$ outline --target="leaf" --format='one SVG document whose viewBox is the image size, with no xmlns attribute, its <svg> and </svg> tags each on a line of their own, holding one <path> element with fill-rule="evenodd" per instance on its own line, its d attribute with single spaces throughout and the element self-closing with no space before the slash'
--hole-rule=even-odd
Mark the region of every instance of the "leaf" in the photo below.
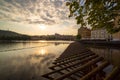
<svg viewBox="0 0 120 80">
<path fill-rule="evenodd" d="M 83 4 L 79 4 L 83 2 L 83 0 L 73 0 L 69 3 L 67 3 L 67 7 L 68 5 L 69 7 L 70 14 L 69 17 L 75 17 L 75 18 L 77 22 L 77 24 L 80 24 L 82 26 L 86 26 L 86 24 L 92 25 L 90 26 L 93 28 L 104 28 L 110 33 L 114 33 L 120 31 L 120 28 L 115 28 L 114 25 L 113 21 L 111 23 L 111 20 L 115 20 L 113 19 L 117 16 L 118 16 L 119 13 L 118 12 L 114 13 L 114 11 L 119 11 L 120 9 L 120 0 L 114 0 L 114 3 L 113 0 L 86 0 L 84 6 Z M 77 13 L 77 15 L 75 15 L 73 14 Z M 84 17 L 88 16 L 87 17 L 87 18 Z"/>
</svg>

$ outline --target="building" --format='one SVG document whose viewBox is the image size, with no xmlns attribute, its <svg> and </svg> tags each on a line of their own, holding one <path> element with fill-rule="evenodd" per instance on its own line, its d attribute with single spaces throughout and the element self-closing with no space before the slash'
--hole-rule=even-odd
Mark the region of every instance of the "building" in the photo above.
<svg viewBox="0 0 120 80">
<path fill-rule="evenodd" d="M 102 40 L 111 39 L 112 37 L 107 31 L 106 29 L 95 29 L 91 31 L 91 39 L 95 39 Z"/>
<path fill-rule="evenodd" d="M 114 41 L 115 40 L 120 40 L 120 31 L 116 33 L 115 32 L 112 36 Z"/>
<path fill-rule="evenodd" d="M 106 29 L 94 29 L 96 30 L 92 30 L 91 33 L 91 39 L 109 39 L 112 40 L 110 39 L 115 40 L 120 40 L 120 31 L 111 35 L 111 34 L 108 33 Z M 118 14 L 119 14 L 119 15 L 115 17 L 115 19 L 113 23 L 114 23 L 114 27 L 120 27 L 120 11 L 116 11 L 113 13 Z"/>
<path fill-rule="evenodd" d="M 80 27 L 78 30 L 78 35 L 82 36 L 81 37 L 81 39 L 90 39 L 91 35 L 91 30 L 85 27 Z"/>
<path fill-rule="evenodd" d="M 115 22 L 114 20 L 115 27 L 120 27 L 120 16 L 120 12 L 116 12 L 119 13 L 119 14 L 116 18 L 115 16 Z M 120 31 L 118 32 L 113 34 L 112 37 L 113 35 L 113 40 L 120 40 Z"/>
<path fill-rule="evenodd" d="M 55 39 L 66 40 L 75 40 L 75 36 L 71 35 L 61 35 L 57 33 L 55 33 L 54 37 L 55 35 Z"/>
<path fill-rule="evenodd" d="M 91 33 L 91 39 L 108 39 L 112 40 L 110 39 L 115 40 L 120 40 L 120 31 L 111 35 L 112 34 L 107 33 L 107 30 L 105 29 L 94 29 L 96 30 L 92 30 Z M 120 27 L 120 15 L 116 16 L 118 17 L 115 17 L 114 23 L 114 27 Z M 118 13 L 118 12 L 117 11 L 117 13 Z"/>
</svg>

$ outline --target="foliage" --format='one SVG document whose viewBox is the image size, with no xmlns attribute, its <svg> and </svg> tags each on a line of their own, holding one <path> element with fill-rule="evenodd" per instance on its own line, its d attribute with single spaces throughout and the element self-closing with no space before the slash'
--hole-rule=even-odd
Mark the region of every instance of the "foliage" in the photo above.
<svg viewBox="0 0 120 80">
<path fill-rule="evenodd" d="M 81 39 L 81 35 L 78 34 L 76 37 L 76 39 L 80 40 Z"/>
<path fill-rule="evenodd" d="M 30 40 L 32 38 L 29 36 L 24 35 L 20 36 L 0 36 L 0 40 Z"/>
<path fill-rule="evenodd" d="M 116 27 L 114 27 L 114 24 L 115 26 L 114 21 L 117 16 L 119 16 L 120 4 L 120 0 L 70 0 L 66 2 L 66 5 L 70 7 L 69 8 L 70 13 L 69 17 L 75 17 L 76 21 L 77 19 L 77 24 L 81 24 L 81 26 L 86 26 L 87 24 L 91 26 L 93 29 L 96 28 L 102 28 L 106 29 L 109 33 L 114 33 L 120 31 L 120 26 Z"/>
</svg>

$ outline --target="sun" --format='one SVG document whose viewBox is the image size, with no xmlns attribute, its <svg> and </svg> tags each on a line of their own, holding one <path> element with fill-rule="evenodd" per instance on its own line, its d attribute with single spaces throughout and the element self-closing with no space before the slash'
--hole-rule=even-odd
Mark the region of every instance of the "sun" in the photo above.
<svg viewBox="0 0 120 80">
<path fill-rule="evenodd" d="M 42 30 L 45 30 L 46 28 L 46 26 L 45 25 L 41 25 L 38 27 Z"/>
</svg>

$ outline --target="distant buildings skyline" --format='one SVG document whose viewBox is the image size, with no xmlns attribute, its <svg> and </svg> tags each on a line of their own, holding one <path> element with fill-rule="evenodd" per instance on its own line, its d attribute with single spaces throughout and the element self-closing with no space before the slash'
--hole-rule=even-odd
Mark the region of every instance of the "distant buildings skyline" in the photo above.
<svg viewBox="0 0 120 80">
<path fill-rule="evenodd" d="M 0 40 L 23 40 L 21 39 L 26 40 L 75 40 L 76 38 L 76 36 L 70 35 L 63 35 L 56 33 L 53 35 L 35 35 L 35 36 L 20 34 L 15 32 L 9 31 L 5 30 L 7 31 L 1 30 L 0 31 Z"/>
</svg>

